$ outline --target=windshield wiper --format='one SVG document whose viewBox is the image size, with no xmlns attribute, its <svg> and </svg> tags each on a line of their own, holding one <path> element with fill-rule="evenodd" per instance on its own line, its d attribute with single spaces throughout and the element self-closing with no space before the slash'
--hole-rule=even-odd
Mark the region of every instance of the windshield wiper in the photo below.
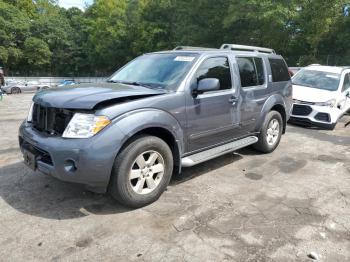
<svg viewBox="0 0 350 262">
<path fill-rule="evenodd" d="M 119 83 L 123 84 L 136 86 L 140 86 L 152 89 L 160 89 L 155 87 L 151 84 L 149 84 L 136 81 L 131 82 L 125 81 L 113 80 L 109 80 L 106 82 L 115 83 Z"/>
</svg>

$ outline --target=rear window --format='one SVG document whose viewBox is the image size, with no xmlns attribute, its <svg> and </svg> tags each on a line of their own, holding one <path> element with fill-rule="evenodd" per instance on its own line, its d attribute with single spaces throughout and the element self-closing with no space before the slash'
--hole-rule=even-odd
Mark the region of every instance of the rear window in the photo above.
<svg viewBox="0 0 350 262">
<path fill-rule="evenodd" d="M 270 58 L 269 61 L 271 67 L 272 75 L 273 82 L 278 82 L 289 81 L 290 79 L 290 77 L 287 66 L 284 60 L 282 59 L 274 59 Z"/>
</svg>

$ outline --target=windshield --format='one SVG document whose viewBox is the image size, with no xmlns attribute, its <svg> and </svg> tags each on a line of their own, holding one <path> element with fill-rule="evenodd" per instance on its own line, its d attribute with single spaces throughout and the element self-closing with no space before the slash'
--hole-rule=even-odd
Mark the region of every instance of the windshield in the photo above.
<svg viewBox="0 0 350 262">
<path fill-rule="evenodd" d="M 111 82 L 117 82 L 148 86 L 148 87 L 162 89 L 168 89 L 175 90 L 180 82 L 191 67 L 198 55 L 191 53 L 178 53 L 176 54 L 149 54 L 141 56 L 132 61 L 115 73 L 109 80 Z"/>
<path fill-rule="evenodd" d="M 319 71 L 306 69 L 303 69 L 292 78 L 292 82 L 294 85 L 298 85 L 303 86 L 314 88 L 330 91 L 335 91 L 338 89 L 340 80 L 340 74 Z"/>
</svg>

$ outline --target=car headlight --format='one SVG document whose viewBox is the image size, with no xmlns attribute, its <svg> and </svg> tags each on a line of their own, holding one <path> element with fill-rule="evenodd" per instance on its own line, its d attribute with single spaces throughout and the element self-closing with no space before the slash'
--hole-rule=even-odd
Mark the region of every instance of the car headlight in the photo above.
<svg viewBox="0 0 350 262">
<path fill-rule="evenodd" d="M 336 103 L 336 99 L 332 99 L 330 100 L 325 102 L 321 102 L 315 103 L 315 105 L 320 106 L 328 106 L 333 108 L 334 106 L 335 108 Z"/>
<path fill-rule="evenodd" d="M 99 132 L 104 128 L 112 122 L 105 116 L 96 116 L 93 114 L 75 113 L 73 117 L 70 121 L 63 134 L 62 137 L 67 138 L 89 138 L 93 136 Z"/>
<path fill-rule="evenodd" d="M 27 122 L 32 122 L 33 117 L 33 113 L 34 103 L 32 102 L 28 113 L 27 117 L 26 121 L 27 119 Z"/>
</svg>

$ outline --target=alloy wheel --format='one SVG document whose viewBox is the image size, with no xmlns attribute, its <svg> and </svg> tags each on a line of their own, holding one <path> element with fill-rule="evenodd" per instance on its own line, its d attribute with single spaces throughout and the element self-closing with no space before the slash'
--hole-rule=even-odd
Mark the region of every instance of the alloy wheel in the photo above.
<svg viewBox="0 0 350 262">
<path fill-rule="evenodd" d="M 146 151 L 139 155 L 135 160 L 129 172 L 129 182 L 131 187 L 135 193 L 142 195 L 149 194 L 157 188 L 160 183 L 162 179 L 164 174 L 165 166 L 164 160 L 160 153 L 153 151 Z"/>
<path fill-rule="evenodd" d="M 280 125 L 277 119 L 272 119 L 269 124 L 268 127 L 266 136 L 267 142 L 270 146 L 276 145 L 275 144 L 279 137 L 280 129 Z"/>
</svg>

